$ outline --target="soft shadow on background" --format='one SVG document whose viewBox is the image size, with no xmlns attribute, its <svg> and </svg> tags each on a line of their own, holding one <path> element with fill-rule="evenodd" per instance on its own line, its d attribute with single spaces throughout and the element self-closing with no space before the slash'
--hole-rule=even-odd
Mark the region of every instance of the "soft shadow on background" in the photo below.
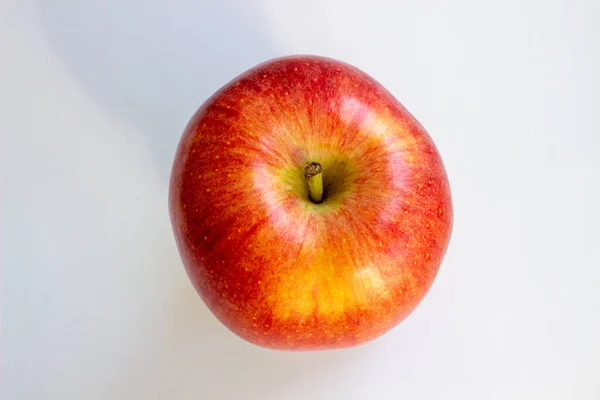
<svg viewBox="0 0 600 400">
<path fill-rule="evenodd" d="M 49 42 L 75 79 L 80 82 L 88 94 L 111 112 L 126 119 L 144 134 L 153 150 L 161 177 L 167 180 L 176 145 L 185 125 L 198 107 L 216 90 L 240 73 L 260 62 L 279 55 L 270 45 L 268 37 L 261 27 L 266 24 L 261 19 L 260 8 L 243 1 L 211 1 L 179 0 L 168 4 L 163 1 L 107 1 L 82 0 L 57 2 L 39 1 L 40 16 Z"/>
<path fill-rule="evenodd" d="M 279 54 L 271 47 L 258 9 L 240 1 L 201 2 L 194 0 L 177 1 L 168 7 L 161 1 L 135 2 L 79 0 L 68 2 L 39 1 L 38 10 L 46 39 L 69 73 L 87 95 L 110 113 L 125 121 L 149 143 L 165 193 L 174 152 L 184 126 L 201 103 L 222 85 L 251 66 Z M 102 393 L 108 397 L 127 396 L 150 398 L 183 397 L 195 392 L 197 398 L 278 398 L 279 391 L 294 384 L 306 384 L 348 363 L 356 362 L 363 350 L 301 354 L 276 352 L 261 349 L 243 342 L 218 323 L 195 293 L 185 275 L 172 241 L 171 232 L 164 230 L 126 249 L 121 257 L 125 260 L 145 252 L 149 265 L 142 262 L 111 266 L 131 277 L 155 274 L 146 288 L 140 289 L 128 306 L 134 308 L 132 301 L 139 303 L 139 314 L 131 319 L 120 336 L 117 332 L 101 346 L 107 348 L 95 384 L 103 384 Z M 126 296 L 122 283 L 112 288 L 118 292 L 113 296 Z M 163 218 L 167 218 L 166 195 Z M 147 293 L 147 303 L 139 293 Z"/>
</svg>

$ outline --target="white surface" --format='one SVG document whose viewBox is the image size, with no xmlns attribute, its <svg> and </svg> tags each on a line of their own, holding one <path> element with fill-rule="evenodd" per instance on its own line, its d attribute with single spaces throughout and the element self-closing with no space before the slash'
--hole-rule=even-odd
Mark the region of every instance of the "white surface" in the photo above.
<svg viewBox="0 0 600 400">
<path fill-rule="evenodd" d="M 600 263 L 599 248 L 600 202 L 600 3 L 596 1 L 322 1 L 195 1 L 1 0 L 0 5 L 0 227 L 1 295 L 0 399 L 11 399 L 600 399 Z M 338 58 L 364 69 L 391 90 L 428 129 L 442 153 L 451 181 L 455 207 L 455 226 L 450 248 L 434 287 L 416 312 L 397 328 L 373 343 L 349 350 L 298 354 L 263 350 L 237 339 L 211 316 L 189 284 L 177 254 L 168 219 L 166 193 L 171 160 L 182 129 L 193 112 L 213 91 L 242 71 L 265 59 L 291 53 L 312 53 Z"/>
</svg>

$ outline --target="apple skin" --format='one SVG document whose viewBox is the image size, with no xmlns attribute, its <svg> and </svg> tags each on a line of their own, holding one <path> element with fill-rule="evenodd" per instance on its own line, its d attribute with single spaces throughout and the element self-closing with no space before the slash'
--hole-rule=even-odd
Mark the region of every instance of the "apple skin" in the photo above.
<svg viewBox="0 0 600 400">
<path fill-rule="evenodd" d="M 361 70 L 340 61 L 316 56 L 289 56 L 265 62 L 240 75 L 219 90 L 200 107 L 186 127 L 176 153 L 170 181 L 169 209 L 177 245 L 187 272 L 201 298 L 220 321 L 239 337 L 262 347 L 289 350 L 310 350 L 348 347 L 364 343 L 384 334 L 409 315 L 430 289 L 446 251 L 451 235 L 453 214 L 449 184 L 440 155 L 426 130 L 387 90 Z M 325 198 L 321 204 L 311 203 L 303 173 L 304 166 L 311 161 L 322 163 Z"/>
</svg>

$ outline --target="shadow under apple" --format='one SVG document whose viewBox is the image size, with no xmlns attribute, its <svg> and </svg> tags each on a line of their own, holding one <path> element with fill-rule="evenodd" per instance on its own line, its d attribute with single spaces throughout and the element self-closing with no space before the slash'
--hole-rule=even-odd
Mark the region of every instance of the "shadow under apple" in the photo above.
<svg viewBox="0 0 600 400">
<path fill-rule="evenodd" d="M 92 98 L 116 116 L 123 118 L 141 132 L 147 140 L 155 158 L 160 177 L 167 183 L 176 146 L 186 124 L 198 107 L 216 90 L 249 67 L 280 54 L 272 48 L 264 26 L 260 8 L 239 0 L 213 1 L 180 0 L 169 3 L 153 0 L 143 2 L 79 0 L 50 2 L 38 0 L 38 9 L 47 39 L 74 78 Z"/>
</svg>

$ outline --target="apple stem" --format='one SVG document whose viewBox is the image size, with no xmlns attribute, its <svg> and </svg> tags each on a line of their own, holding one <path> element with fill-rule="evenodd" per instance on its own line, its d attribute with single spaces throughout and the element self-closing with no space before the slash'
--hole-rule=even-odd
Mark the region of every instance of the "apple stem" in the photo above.
<svg viewBox="0 0 600 400">
<path fill-rule="evenodd" d="M 312 162 L 305 166 L 304 170 L 305 176 L 308 186 L 310 199 L 315 203 L 321 203 L 323 199 L 323 185 L 322 174 L 323 170 L 322 165 L 316 162 Z"/>
</svg>

